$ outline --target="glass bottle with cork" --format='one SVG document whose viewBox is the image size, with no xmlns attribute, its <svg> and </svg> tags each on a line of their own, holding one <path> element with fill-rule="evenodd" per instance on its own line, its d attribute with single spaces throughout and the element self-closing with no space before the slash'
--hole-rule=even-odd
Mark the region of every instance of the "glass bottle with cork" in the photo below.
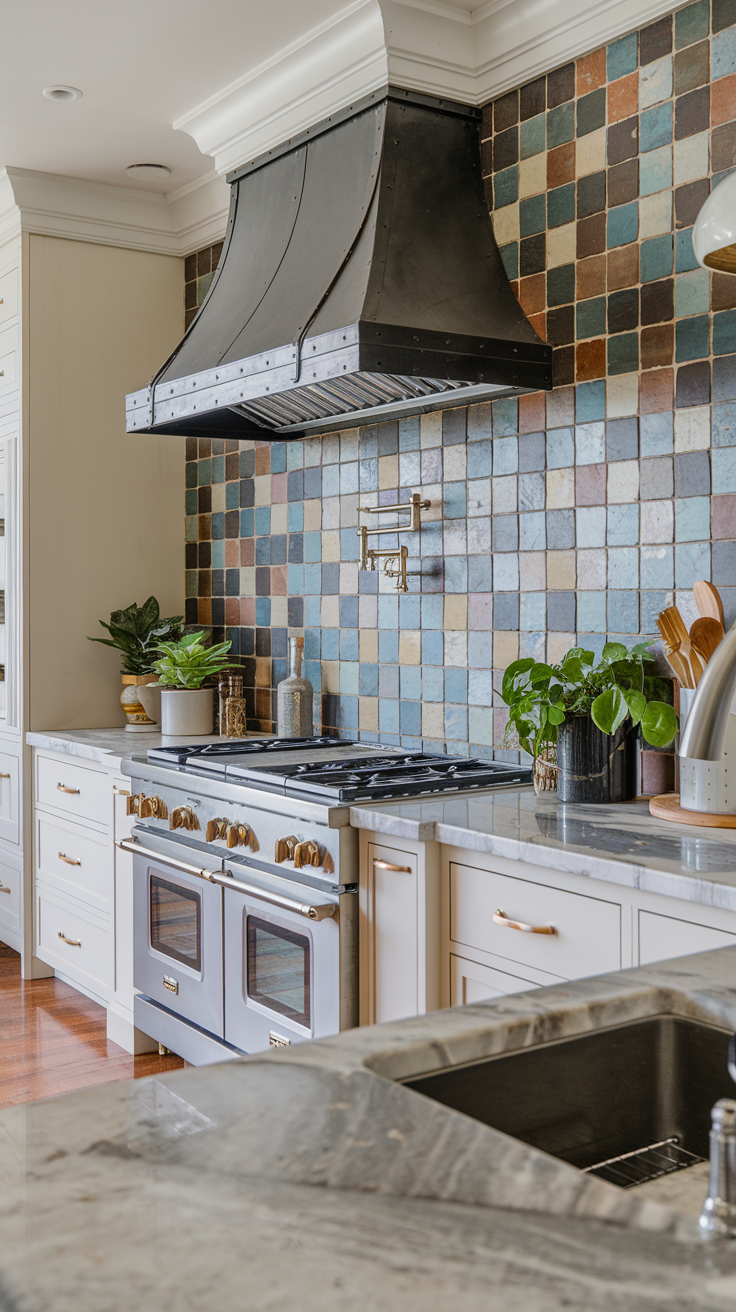
<svg viewBox="0 0 736 1312">
<path fill-rule="evenodd" d="M 277 686 L 277 732 L 279 737 L 292 738 L 305 738 L 313 736 L 313 690 L 310 681 L 302 676 L 302 662 L 304 643 L 304 638 L 300 636 L 292 636 L 289 640 L 289 675 Z"/>
</svg>

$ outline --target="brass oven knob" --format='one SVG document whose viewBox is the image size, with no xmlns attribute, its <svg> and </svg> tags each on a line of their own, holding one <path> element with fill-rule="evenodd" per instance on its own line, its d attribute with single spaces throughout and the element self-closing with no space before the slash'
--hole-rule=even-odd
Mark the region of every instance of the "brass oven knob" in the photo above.
<svg viewBox="0 0 736 1312">
<path fill-rule="evenodd" d="M 334 862 L 328 851 L 313 840 L 307 840 L 301 841 L 292 834 L 282 839 L 276 840 L 274 862 L 280 864 L 287 860 L 293 860 L 295 869 L 300 869 L 307 865 L 322 868 L 325 872 L 330 874 L 334 873 Z"/>
<path fill-rule="evenodd" d="M 230 822 L 224 817 L 220 818 L 214 818 L 208 821 L 206 829 L 206 841 L 211 842 L 220 839 L 224 839 L 227 835 L 228 826 Z"/>
<path fill-rule="evenodd" d="M 250 826 L 243 823 L 229 825 L 227 832 L 227 844 L 228 848 L 233 848 L 237 846 L 248 846 L 251 851 L 255 852 L 259 850 L 259 844 L 254 832 Z"/>
<path fill-rule="evenodd" d="M 136 815 L 140 818 L 150 817 L 160 819 L 167 819 L 169 814 L 167 807 L 162 798 L 156 795 L 148 797 L 143 793 L 130 795 L 127 799 L 126 808 L 127 815 Z"/>
<path fill-rule="evenodd" d="M 182 806 L 175 809 L 171 812 L 169 826 L 170 830 L 181 828 L 189 830 L 200 830 L 200 825 L 198 819 L 191 807 L 187 806 Z"/>
</svg>

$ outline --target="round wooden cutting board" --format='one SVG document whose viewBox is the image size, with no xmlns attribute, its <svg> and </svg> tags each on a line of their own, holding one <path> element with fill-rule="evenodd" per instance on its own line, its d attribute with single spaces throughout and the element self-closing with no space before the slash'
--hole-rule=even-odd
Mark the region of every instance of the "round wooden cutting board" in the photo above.
<svg viewBox="0 0 736 1312">
<path fill-rule="evenodd" d="M 652 816 L 660 819 L 697 826 L 705 827 L 736 828 L 736 813 L 726 813 L 720 814 L 694 811 L 685 809 L 680 806 L 680 793 L 672 793 L 652 797 L 649 802 L 649 809 Z"/>
</svg>

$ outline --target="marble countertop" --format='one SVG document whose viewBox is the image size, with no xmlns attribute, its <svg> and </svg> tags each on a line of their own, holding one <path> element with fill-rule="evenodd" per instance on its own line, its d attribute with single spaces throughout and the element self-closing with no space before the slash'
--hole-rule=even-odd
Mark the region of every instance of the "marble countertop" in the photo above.
<svg viewBox="0 0 736 1312">
<path fill-rule="evenodd" d="M 658 820 L 650 815 L 646 801 L 614 805 L 562 804 L 554 793 L 536 797 L 530 785 L 462 798 L 444 797 L 426 801 L 351 806 L 352 825 L 398 838 L 438 842 L 579 875 L 712 906 L 736 911 L 736 830 L 704 828 Z"/>
<path fill-rule="evenodd" d="M 134 755 L 144 754 L 149 748 L 181 744 L 182 738 L 167 737 L 155 732 L 140 733 L 128 732 L 124 726 L 106 729 L 86 729 L 47 732 L 31 731 L 26 734 L 26 741 L 28 745 L 58 752 L 108 765 L 118 765 L 121 760 Z M 219 741 L 219 736 L 214 735 L 198 737 L 197 741 L 203 743 Z"/>
<path fill-rule="evenodd" d="M 0 1308 L 5 1312 L 213 1312 L 290 1310 L 440 1312 L 555 1312 L 563 1308 L 608 1312 L 736 1308 L 736 1246 L 699 1242 L 694 1219 L 632 1191 L 622 1191 L 396 1083 L 409 1075 L 665 1012 L 736 1026 L 736 947 L 714 952 L 349 1032 L 331 1039 L 214 1066 L 110 1085 L 0 1112 Z"/>
</svg>

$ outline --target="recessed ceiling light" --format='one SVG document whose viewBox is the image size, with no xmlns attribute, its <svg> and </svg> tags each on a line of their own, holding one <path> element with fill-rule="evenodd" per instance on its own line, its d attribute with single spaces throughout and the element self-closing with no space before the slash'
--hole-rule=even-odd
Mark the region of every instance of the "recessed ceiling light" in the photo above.
<svg viewBox="0 0 736 1312">
<path fill-rule="evenodd" d="M 161 180 L 171 174 L 171 169 L 167 166 L 161 164 L 147 163 L 138 163 L 130 166 L 126 168 L 126 174 L 130 177 L 140 180 Z"/>
<path fill-rule="evenodd" d="M 67 102 L 79 100 L 83 98 L 83 92 L 77 88 L 60 84 L 47 87 L 43 89 L 43 95 L 52 100 L 62 102 Z"/>
</svg>

